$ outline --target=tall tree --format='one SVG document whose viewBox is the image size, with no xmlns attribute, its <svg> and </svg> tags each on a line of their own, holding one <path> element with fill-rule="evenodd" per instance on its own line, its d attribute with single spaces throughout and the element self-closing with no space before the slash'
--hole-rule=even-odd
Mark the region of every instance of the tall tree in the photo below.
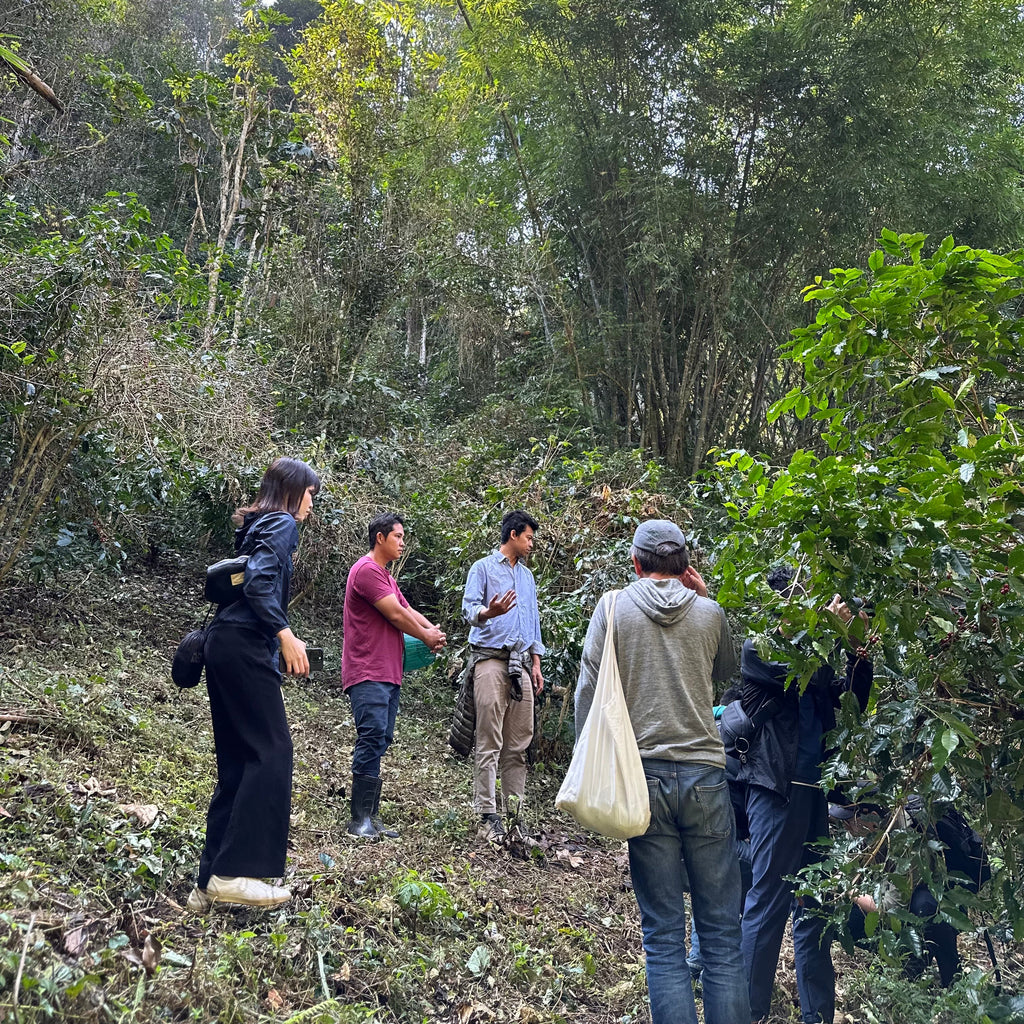
<svg viewBox="0 0 1024 1024">
<path fill-rule="evenodd" d="M 1017 183 L 1022 153 L 1015 127 L 1021 74 L 1021 23 L 1005 0 L 973 4 L 786 0 L 751 5 L 591 4 L 577 10 L 556 3 L 436 3 L 432 5 L 328 5 L 333 17 L 359 17 L 427 73 L 393 85 L 405 123 L 430 136 L 443 110 L 457 144 L 439 155 L 435 170 L 451 190 L 502 204 L 516 221 L 518 265 L 503 258 L 495 284 L 510 296 L 526 282 L 532 313 L 567 371 L 576 374 L 583 403 L 596 427 L 692 471 L 713 445 L 750 442 L 764 431 L 764 412 L 792 372 L 776 362 L 777 346 L 801 315 L 791 297 L 800 281 L 835 261 L 862 254 L 882 224 L 955 232 L 970 241 L 1001 247 L 1020 239 L 1022 210 Z M 479 253 L 507 253 L 494 221 L 457 223 Z M 310 82 L 332 80 L 311 56 L 337 26 L 298 57 L 308 67 L 305 94 L 323 115 L 331 106 Z M 357 78 L 352 110 L 380 99 L 381 75 Z M 796 444 L 797 436 L 777 422 L 769 432 L 775 445 Z M 391 146 L 407 136 L 384 130 L 370 142 Z"/>
</svg>

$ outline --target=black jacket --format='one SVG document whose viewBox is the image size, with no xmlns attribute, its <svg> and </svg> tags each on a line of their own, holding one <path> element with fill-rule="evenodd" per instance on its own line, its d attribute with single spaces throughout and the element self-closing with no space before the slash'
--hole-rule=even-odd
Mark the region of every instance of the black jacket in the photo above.
<svg viewBox="0 0 1024 1024">
<path fill-rule="evenodd" d="M 243 586 L 243 598 L 229 605 L 220 605 L 211 625 L 228 624 L 254 628 L 270 639 L 289 625 L 287 614 L 292 570 L 292 556 L 298 544 L 298 528 L 294 517 L 286 512 L 248 513 L 235 536 L 235 554 L 249 554 Z"/>
<path fill-rule="evenodd" d="M 748 639 L 743 646 L 741 659 L 742 703 L 747 715 L 753 715 L 764 702 L 773 698 L 780 702 L 779 710 L 764 722 L 752 738 L 746 763 L 740 765 L 737 775 L 739 781 L 769 789 L 787 798 L 795 770 L 797 757 L 800 693 L 797 685 L 785 686 L 789 668 L 785 663 L 764 661 L 760 657 L 753 642 Z M 824 665 L 815 672 L 808 685 L 825 733 L 836 726 L 835 710 L 844 691 L 852 691 L 862 711 L 866 708 L 873 680 L 873 663 L 848 654 L 845 678 L 838 677 L 830 665 Z"/>
</svg>

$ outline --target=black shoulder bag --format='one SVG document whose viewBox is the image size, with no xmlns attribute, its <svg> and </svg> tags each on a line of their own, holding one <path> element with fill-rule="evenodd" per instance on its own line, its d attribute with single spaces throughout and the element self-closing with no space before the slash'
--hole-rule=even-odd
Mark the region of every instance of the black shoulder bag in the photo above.
<svg viewBox="0 0 1024 1024">
<path fill-rule="evenodd" d="M 238 555 L 234 557 L 223 559 L 207 567 L 204 591 L 205 599 L 216 605 L 226 605 L 234 603 L 242 597 L 246 566 L 250 555 Z"/>
<path fill-rule="evenodd" d="M 726 706 L 719 721 L 719 730 L 727 757 L 732 757 L 744 764 L 747 762 L 751 742 L 759 728 L 779 711 L 781 703 L 777 697 L 764 702 L 753 715 L 748 715 L 743 708 L 741 700 L 734 700 Z"/>
<path fill-rule="evenodd" d="M 190 631 L 179 644 L 172 659 L 171 676 L 174 683 L 181 689 L 196 687 L 201 680 L 205 661 L 204 650 L 207 630 L 205 621 L 201 628 Z"/>
<path fill-rule="evenodd" d="M 180 643 L 172 659 L 171 673 L 172 679 L 179 688 L 193 688 L 201 681 L 205 658 L 204 654 L 207 626 L 213 605 L 228 605 L 242 599 L 246 565 L 249 559 L 249 554 L 240 554 L 214 563 L 207 567 L 204 590 L 204 598 L 211 603 L 202 627 L 189 632 Z M 243 547 L 249 537 L 250 531 L 261 516 L 251 522 L 242 541 Z"/>
</svg>

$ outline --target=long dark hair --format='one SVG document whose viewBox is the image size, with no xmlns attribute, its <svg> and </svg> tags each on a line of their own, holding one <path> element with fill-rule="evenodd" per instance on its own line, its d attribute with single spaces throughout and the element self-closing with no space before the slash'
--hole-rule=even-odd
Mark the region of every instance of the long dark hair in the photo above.
<svg viewBox="0 0 1024 1024">
<path fill-rule="evenodd" d="M 294 516 L 300 509 L 303 497 L 309 487 L 314 487 L 314 494 L 319 491 L 321 484 L 319 476 L 306 462 L 288 457 L 279 457 L 272 462 L 264 474 L 256 499 L 252 504 L 239 507 L 232 516 L 232 522 L 237 526 L 241 526 L 246 515 L 253 512 L 285 511 Z"/>
</svg>

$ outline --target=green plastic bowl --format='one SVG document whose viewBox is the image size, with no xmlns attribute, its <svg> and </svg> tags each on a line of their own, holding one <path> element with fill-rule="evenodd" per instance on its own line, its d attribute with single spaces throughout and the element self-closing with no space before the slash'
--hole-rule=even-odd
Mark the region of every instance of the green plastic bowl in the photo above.
<svg viewBox="0 0 1024 1024">
<path fill-rule="evenodd" d="M 417 670 L 430 664 L 435 660 L 435 656 L 423 641 L 404 633 L 404 644 L 403 673 Z"/>
</svg>

